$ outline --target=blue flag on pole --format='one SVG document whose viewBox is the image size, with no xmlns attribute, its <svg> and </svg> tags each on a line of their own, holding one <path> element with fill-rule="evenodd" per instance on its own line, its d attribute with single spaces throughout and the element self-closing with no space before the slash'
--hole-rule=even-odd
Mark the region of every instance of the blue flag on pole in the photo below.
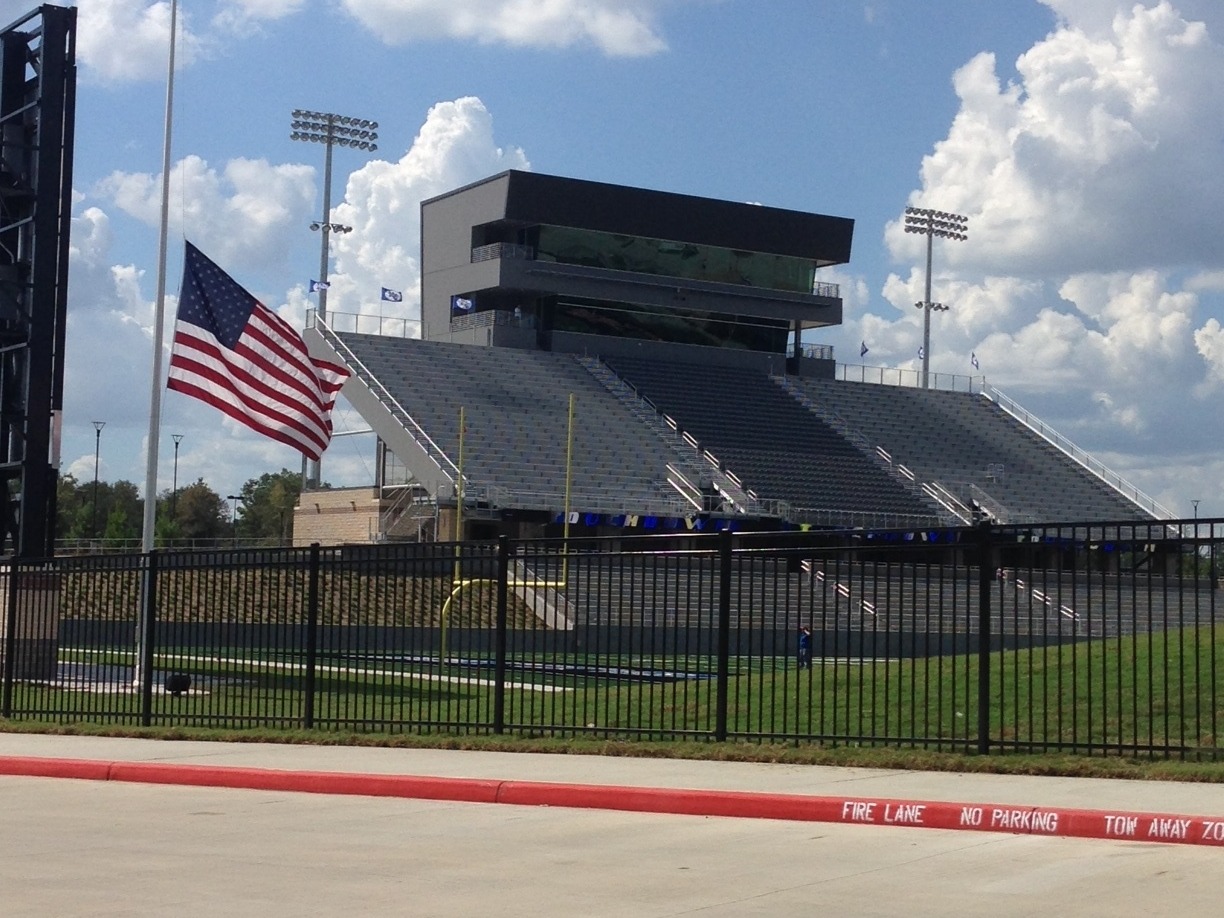
<svg viewBox="0 0 1224 918">
<path fill-rule="evenodd" d="M 980 366 L 979 361 L 975 353 L 971 353 L 971 363 L 974 368 L 979 370 Z"/>
<path fill-rule="evenodd" d="M 397 303 L 402 301 L 402 291 L 394 290 L 382 286 L 381 291 L 381 300 L 384 301 Z"/>
<path fill-rule="evenodd" d="M 860 357 L 864 357 L 869 351 L 868 347 L 865 343 L 865 341 L 862 341 L 860 349 Z"/>
<path fill-rule="evenodd" d="M 918 349 L 918 359 L 924 359 L 924 349 L 921 345 Z"/>
<path fill-rule="evenodd" d="M 330 283 L 311 279 L 309 286 L 309 293 L 315 293 L 319 291 L 328 289 L 330 287 Z"/>
</svg>

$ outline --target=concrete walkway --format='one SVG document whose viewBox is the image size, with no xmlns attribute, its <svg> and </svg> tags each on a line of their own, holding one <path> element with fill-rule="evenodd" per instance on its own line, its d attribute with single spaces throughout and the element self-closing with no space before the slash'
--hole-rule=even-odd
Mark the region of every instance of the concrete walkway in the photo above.
<svg viewBox="0 0 1224 918">
<path fill-rule="evenodd" d="M 0 857 L 0 913 L 6 918 L 224 915 L 228 918 L 297 918 L 334 915 L 648 918 L 905 914 L 908 918 L 1210 914 L 1219 910 L 1220 853 L 1196 840 L 1224 809 L 1224 788 L 1214 785 L 938 774 L 847 768 L 424 750 L 184 742 L 0 734 Z M 1069 838 L 1079 813 L 1089 813 L 1106 837 Z"/>
<path fill-rule="evenodd" d="M 443 750 L 199 742 L 0 733 L 0 774 L 365 796 L 827 822 L 1217 846 L 1224 847 L 1224 785 L 1096 779 L 965 774 L 815 766 Z"/>
</svg>

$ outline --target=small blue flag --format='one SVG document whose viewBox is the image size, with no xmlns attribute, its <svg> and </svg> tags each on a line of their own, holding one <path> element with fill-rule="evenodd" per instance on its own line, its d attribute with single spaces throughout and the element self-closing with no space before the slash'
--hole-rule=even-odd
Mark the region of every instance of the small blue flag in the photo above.
<svg viewBox="0 0 1224 918">
<path fill-rule="evenodd" d="M 971 353 L 971 362 L 972 366 L 976 369 L 980 368 L 979 361 L 975 353 Z"/>
<path fill-rule="evenodd" d="M 924 349 L 921 345 L 918 349 L 918 357 L 920 360 L 924 359 Z"/>
<path fill-rule="evenodd" d="M 309 293 L 315 293 L 319 291 L 328 289 L 331 283 L 318 281 L 311 279 L 309 286 Z"/>
<path fill-rule="evenodd" d="M 868 353 L 869 349 L 864 340 L 861 344 L 860 351 L 860 357 L 864 356 Z"/>
<path fill-rule="evenodd" d="M 382 286 L 381 291 L 381 300 L 389 302 L 402 302 L 402 291 L 394 290 Z"/>
</svg>

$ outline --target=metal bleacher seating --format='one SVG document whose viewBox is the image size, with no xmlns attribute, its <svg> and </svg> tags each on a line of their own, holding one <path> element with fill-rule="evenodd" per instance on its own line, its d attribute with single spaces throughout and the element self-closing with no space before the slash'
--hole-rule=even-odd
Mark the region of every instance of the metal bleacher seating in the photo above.
<svg viewBox="0 0 1224 918">
<path fill-rule="evenodd" d="M 463 470 L 470 489 L 496 491 L 502 500 L 524 509 L 556 509 L 562 506 L 568 465 L 571 475 L 571 504 L 575 509 L 637 513 L 681 513 L 685 509 L 677 493 L 667 485 L 667 465 L 675 458 L 570 355 L 342 333 L 338 337 L 455 464 L 459 464 L 459 416 L 464 415 Z M 570 393 L 576 396 L 572 452 L 568 450 Z"/>
<path fill-rule="evenodd" d="M 833 414 L 871 443 L 886 450 L 895 462 L 903 464 L 921 480 L 937 482 L 968 504 L 976 499 L 1005 509 L 1008 522 L 1024 522 L 1064 518 L 1112 520 L 1147 520 L 1152 516 L 982 395 L 844 381 L 804 379 L 797 383 L 818 413 Z"/>
<path fill-rule="evenodd" d="M 931 518 L 932 510 L 861 453 L 832 428 L 773 383 L 765 372 L 747 368 L 654 362 L 638 358 L 615 356 L 607 359 L 610 366 L 677 423 L 758 496 L 783 501 L 797 508 L 816 508 Z"/>
<path fill-rule="evenodd" d="M 566 354 L 343 333 L 337 338 L 454 464 L 459 465 L 459 410 L 465 417 L 463 468 L 469 487 L 495 494 L 498 507 L 558 511 L 566 488 L 569 394 L 576 397 L 570 508 L 592 512 L 682 516 L 695 509 L 668 480 L 675 468 L 708 487 L 711 457 L 739 495 L 778 507 L 792 519 L 840 525 L 923 525 L 947 518 L 919 485 L 935 482 L 969 508 L 975 503 L 1002 522 L 1029 522 L 1067 518 L 1123 521 L 1152 519 L 1146 511 L 982 395 L 843 381 L 770 377 L 763 369 L 609 356 L 601 368 L 593 359 Z M 618 377 L 648 402 L 617 395 L 608 382 Z M 661 416 L 669 417 L 697 448 L 673 434 Z M 858 522 L 866 515 L 891 518 L 892 522 Z M 911 483 L 898 470 L 902 466 L 915 477 Z"/>
</svg>

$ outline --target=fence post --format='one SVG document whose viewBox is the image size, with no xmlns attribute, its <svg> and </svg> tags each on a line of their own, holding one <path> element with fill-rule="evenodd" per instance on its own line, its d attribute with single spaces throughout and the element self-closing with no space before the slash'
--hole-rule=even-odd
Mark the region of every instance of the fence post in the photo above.
<svg viewBox="0 0 1224 918">
<path fill-rule="evenodd" d="M 732 532 L 728 529 L 723 529 L 718 536 L 719 581 L 717 644 L 716 715 L 715 740 L 721 742 L 726 741 L 728 734 L 728 715 L 730 635 L 731 579 L 733 553 Z"/>
<path fill-rule="evenodd" d="M 142 599 L 140 647 L 136 664 L 139 669 L 139 682 L 141 689 L 141 724 L 146 727 L 152 725 L 153 663 L 156 650 L 154 642 L 157 602 L 158 551 L 152 548 L 145 557 L 145 579 Z"/>
<path fill-rule="evenodd" d="M 18 570 L 18 561 L 16 557 L 11 557 L 8 567 L 7 601 L 5 612 L 4 648 L 0 652 L 0 660 L 3 664 L 3 687 L 0 702 L 0 714 L 7 719 L 12 716 L 12 700 L 15 672 L 16 634 L 18 601 L 17 592 Z"/>
<path fill-rule="evenodd" d="M 498 539 L 496 615 L 495 636 L 495 675 L 493 728 L 494 734 L 502 734 L 505 730 L 505 691 L 507 639 L 509 551 L 509 538 L 504 534 L 499 534 Z"/>
<path fill-rule="evenodd" d="M 321 559 L 320 543 L 314 542 L 309 546 L 307 607 L 306 652 L 304 683 L 304 698 L 303 725 L 307 730 L 314 727 L 317 658 L 318 654 L 319 586 Z"/>
<path fill-rule="evenodd" d="M 992 527 L 989 521 L 983 521 L 978 526 L 978 581 L 979 588 L 978 621 L 979 642 L 978 647 L 978 679 L 977 734 L 976 745 L 978 754 L 987 755 L 990 751 L 990 670 L 992 633 L 991 628 L 991 601 L 996 569 L 995 550 Z"/>
</svg>

